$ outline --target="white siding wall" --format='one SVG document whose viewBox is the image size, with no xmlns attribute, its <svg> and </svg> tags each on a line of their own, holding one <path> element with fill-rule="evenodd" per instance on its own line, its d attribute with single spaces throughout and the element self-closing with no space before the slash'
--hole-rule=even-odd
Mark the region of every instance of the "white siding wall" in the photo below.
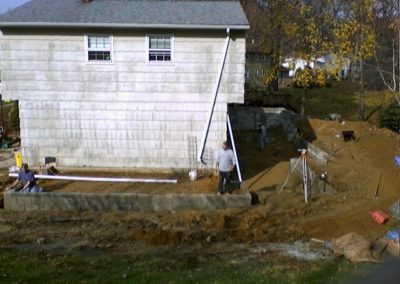
<svg viewBox="0 0 400 284">
<path fill-rule="evenodd" d="M 22 149 L 25 160 L 32 164 L 43 164 L 45 156 L 57 156 L 57 164 L 63 166 L 166 168 L 184 168 L 189 166 L 187 136 L 196 136 L 199 148 L 211 103 L 212 92 L 222 54 L 225 36 L 223 30 L 212 34 L 183 32 L 166 32 L 174 35 L 174 64 L 146 64 L 145 33 L 113 31 L 113 64 L 85 64 L 84 31 L 68 31 L 57 34 L 26 32 L 22 34 L 7 32 L 2 35 L 0 61 L 2 66 L 3 98 L 19 99 L 20 108 Z M 243 103 L 244 83 L 245 41 L 242 35 L 231 41 L 221 86 L 206 148 L 208 166 L 212 166 L 213 152 L 226 137 L 226 115 L 228 102 Z"/>
</svg>

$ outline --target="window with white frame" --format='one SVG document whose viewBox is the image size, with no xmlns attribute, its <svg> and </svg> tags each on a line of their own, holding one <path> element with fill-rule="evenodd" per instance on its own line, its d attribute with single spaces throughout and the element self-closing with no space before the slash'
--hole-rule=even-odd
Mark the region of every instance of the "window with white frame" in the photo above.
<svg viewBox="0 0 400 284">
<path fill-rule="evenodd" d="M 173 37 L 170 35 L 149 35 L 148 38 L 148 61 L 151 62 L 171 62 L 172 60 L 172 55 Z"/>
<path fill-rule="evenodd" d="M 111 62 L 112 60 L 112 36 L 110 35 L 87 35 L 86 38 L 86 53 L 87 61 L 90 62 Z"/>
</svg>

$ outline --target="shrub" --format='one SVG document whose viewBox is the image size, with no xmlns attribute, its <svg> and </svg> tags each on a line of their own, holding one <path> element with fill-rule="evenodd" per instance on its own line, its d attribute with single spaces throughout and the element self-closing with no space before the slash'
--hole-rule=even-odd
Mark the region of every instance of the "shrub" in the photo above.
<svg viewBox="0 0 400 284">
<path fill-rule="evenodd" d="M 308 88 L 313 86 L 314 80 L 311 68 L 307 67 L 303 69 L 304 70 L 298 69 L 295 73 L 295 74 L 293 78 L 293 86 L 299 88 Z"/>
<path fill-rule="evenodd" d="M 396 132 L 400 132 L 400 107 L 396 100 L 394 101 L 381 111 L 379 117 L 379 122 L 381 127 L 385 127 L 390 129 Z"/>
<path fill-rule="evenodd" d="M 315 86 L 319 88 L 324 88 L 326 85 L 326 76 L 324 70 L 320 69 L 318 69 L 314 72 L 316 73 L 315 78 Z"/>
</svg>

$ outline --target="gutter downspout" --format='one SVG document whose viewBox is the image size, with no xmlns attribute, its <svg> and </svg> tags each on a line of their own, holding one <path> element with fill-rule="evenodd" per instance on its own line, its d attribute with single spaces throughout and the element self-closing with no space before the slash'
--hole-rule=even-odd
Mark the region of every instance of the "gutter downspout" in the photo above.
<svg viewBox="0 0 400 284">
<path fill-rule="evenodd" d="M 203 160 L 203 156 L 208 135 L 211 123 L 214 110 L 217 98 L 223 72 L 223 70 L 229 46 L 230 38 L 230 30 L 228 27 L 226 30 L 226 37 L 223 52 L 223 57 L 220 64 L 217 75 L 217 79 L 214 86 L 213 94 L 213 98 L 206 126 L 204 130 L 203 138 L 202 141 L 201 146 L 198 153 L 198 161 L 204 164 L 205 164 Z"/>
<path fill-rule="evenodd" d="M 242 179 L 240 170 L 239 161 L 237 155 L 237 153 L 234 140 L 232 129 L 231 125 L 230 120 L 229 114 L 227 114 L 227 118 L 228 128 L 231 140 L 232 146 L 236 161 L 236 167 L 239 180 L 240 183 L 242 183 Z"/>
</svg>

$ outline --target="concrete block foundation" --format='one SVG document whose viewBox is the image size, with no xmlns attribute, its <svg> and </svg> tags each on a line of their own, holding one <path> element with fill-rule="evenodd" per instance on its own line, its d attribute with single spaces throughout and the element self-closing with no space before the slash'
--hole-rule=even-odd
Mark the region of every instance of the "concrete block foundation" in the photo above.
<svg viewBox="0 0 400 284">
<path fill-rule="evenodd" d="M 277 127 L 280 127 L 285 135 L 288 142 L 294 141 L 298 131 L 297 125 L 299 117 L 297 114 L 290 110 L 279 107 L 269 107 L 269 108 L 245 106 L 235 106 L 228 109 L 234 131 L 244 132 L 245 137 L 240 137 L 239 140 L 248 142 L 249 143 L 257 143 L 258 137 L 257 127 L 259 123 L 265 124 L 267 131 L 267 136 L 266 138 L 268 143 L 273 141 L 274 137 L 270 130 Z"/>
<path fill-rule="evenodd" d="M 250 193 L 246 193 L 235 195 L 224 195 L 220 196 L 213 194 L 165 194 L 161 195 L 153 194 L 131 193 L 112 193 L 106 194 L 84 193 L 51 193 L 53 192 L 35 193 L 6 192 L 4 195 L 4 208 L 9 210 L 18 211 L 54 211 L 58 210 L 65 211 L 98 211 L 102 212 L 117 211 L 137 211 L 141 212 L 156 211 L 198 210 L 211 209 L 220 209 L 242 207 L 247 207 L 251 206 L 251 197 Z"/>
</svg>

